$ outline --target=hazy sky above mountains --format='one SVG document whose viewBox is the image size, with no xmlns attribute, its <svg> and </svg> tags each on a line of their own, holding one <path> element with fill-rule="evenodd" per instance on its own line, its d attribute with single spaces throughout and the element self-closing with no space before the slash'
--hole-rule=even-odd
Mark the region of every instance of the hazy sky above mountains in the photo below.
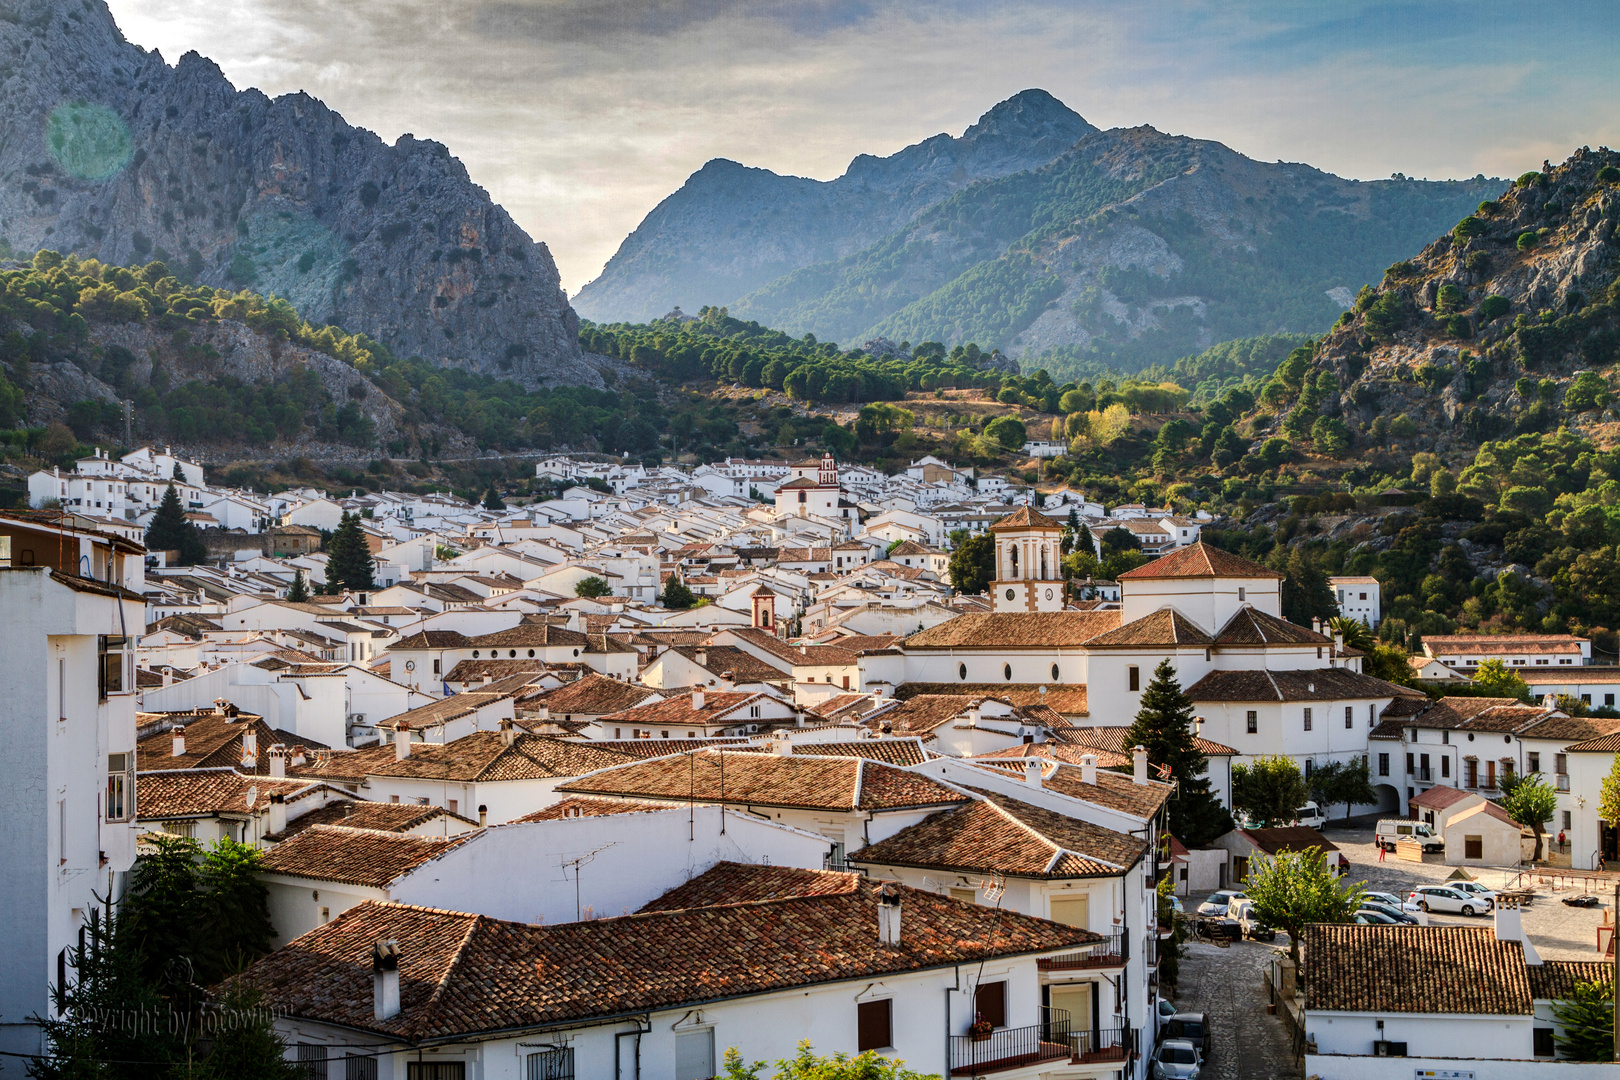
<svg viewBox="0 0 1620 1080">
<path fill-rule="evenodd" d="M 548 243 L 571 294 L 591 278 L 647 212 L 709 158 L 726 157 L 783 172 L 831 180 L 859 153 L 887 154 L 941 131 L 957 135 L 994 103 L 1030 86 L 1045 88 L 1098 127 L 1140 126 L 1220 141 L 1257 159 L 1301 161 L 1350 177 L 1516 175 L 1584 145 L 1620 145 L 1620 6 L 1611 2 L 1522 3 L 1487 0 L 1409 0 L 1405 3 L 1124 0 L 1117 3 L 972 0 L 108 0 L 126 37 L 174 62 L 193 49 L 215 60 L 235 84 L 275 94 L 304 90 L 390 141 L 405 132 L 442 141 L 533 236 Z"/>
</svg>

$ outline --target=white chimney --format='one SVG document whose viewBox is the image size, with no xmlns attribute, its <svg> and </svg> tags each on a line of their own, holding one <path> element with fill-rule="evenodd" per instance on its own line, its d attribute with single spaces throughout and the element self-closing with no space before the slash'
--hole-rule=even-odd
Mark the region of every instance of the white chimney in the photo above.
<svg viewBox="0 0 1620 1080">
<path fill-rule="evenodd" d="M 403 760 L 409 757 L 411 752 L 411 740 L 409 722 L 401 721 L 396 728 L 394 738 L 396 753 L 396 760 Z"/>
<path fill-rule="evenodd" d="M 165 688 L 173 684 L 173 672 L 172 667 L 166 666 L 162 673 L 162 684 Z"/>
<path fill-rule="evenodd" d="M 284 832 L 287 826 L 287 817 L 284 793 L 274 792 L 269 797 L 269 809 L 268 834 L 279 835 Z"/>
<path fill-rule="evenodd" d="M 701 667 L 706 667 L 708 658 L 706 649 L 701 648 L 695 651 L 694 656 L 695 663 Z"/>
<path fill-rule="evenodd" d="M 1342 652 L 1344 648 L 1344 640 L 1342 631 L 1336 629 L 1332 635 L 1334 643 L 1335 651 Z"/>
<path fill-rule="evenodd" d="M 1148 754 L 1145 748 L 1137 745 L 1133 750 L 1132 754 L 1133 760 L 1133 779 L 1136 784 L 1148 784 Z"/>
<path fill-rule="evenodd" d="M 183 727 L 176 727 L 172 729 L 173 740 L 172 745 L 172 756 L 179 757 L 185 755 L 186 749 L 185 736 Z"/>
<path fill-rule="evenodd" d="M 1550 712 L 1555 711 L 1558 707 L 1557 698 L 1555 694 L 1550 693 L 1543 696 L 1543 707 L 1545 711 Z"/>
<path fill-rule="evenodd" d="M 513 721 L 509 719 L 502 719 L 499 723 L 499 728 L 501 739 L 503 746 L 511 747 L 515 740 L 515 727 Z"/>
<path fill-rule="evenodd" d="M 1495 938 L 1499 941 L 1521 943 L 1525 962 L 1529 966 L 1540 966 L 1543 962 L 1533 945 L 1523 932 L 1520 908 L 1517 901 L 1510 899 L 1505 901 L 1499 898 L 1495 910 Z"/>
<path fill-rule="evenodd" d="M 901 920 L 902 906 L 899 885 L 892 883 L 884 883 L 878 891 L 878 937 L 881 945 L 897 947 L 901 944 Z"/>
<path fill-rule="evenodd" d="M 480 804 L 478 808 L 478 823 L 480 828 L 486 827 L 487 823 L 487 818 L 488 812 L 486 804 Z"/>
<path fill-rule="evenodd" d="M 225 698 L 214 699 L 214 713 L 221 716 L 225 715 L 227 702 Z"/>
<path fill-rule="evenodd" d="M 286 774 L 287 753 L 285 748 L 279 744 L 270 748 L 269 755 L 269 777 L 274 778 L 284 778 Z"/>
<path fill-rule="evenodd" d="M 1081 756 L 1081 774 L 1082 782 L 1089 785 L 1097 785 L 1097 757 L 1091 753 Z"/>
<path fill-rule="evenodd" d="M 482 676 L 481 681 L 481 685 L 489 685 L 492 681 L 492 674 L 486 671 Z"/>
<path fill-rule="evenodd" d="M 1042 785 L 1042 773 L 1040 761 L 1033 759 L 1027 759 L 1025 763 L 1025 784 L 1039 789 Z"/>
<path fill-rule="evenodd" d="M 250 728 L 243 732 L 242 741 L 242 751 L 241 764 L 244 769 L 251 770 L 257 767 L 257 747 L 256 732 Z"/>
<path fill-rule="evenodd" d="M 399 948 L 397 940 L 378 940 L 373 944 L 372 959 L 374 990 L 374 1017 L 378 1020 L 386 1020 L 398 1015 L 401 1010 L 398 966 L 399 962 Z"/>
<path fill-rule="evenodd" d="M 691 696 L 691 706 L 694 711 L 702 711 L 705 706 L 705 696 L 703 688 L 699 687 L 693 689 Z"/>
<path fill-rule="evenodd" d="M 774 753 L 781 756 L 793 756 L 793 744 L 787 732 L 777 732 L 772 737 L 771 748 Z"/>
</svg>

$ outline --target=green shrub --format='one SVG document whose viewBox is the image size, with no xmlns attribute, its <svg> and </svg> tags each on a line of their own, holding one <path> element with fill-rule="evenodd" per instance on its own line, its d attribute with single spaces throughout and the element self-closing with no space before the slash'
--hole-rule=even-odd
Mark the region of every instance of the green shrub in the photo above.
<svg viewBox="0 0 1620 1080">
<path fill-rule="evenodd" d="M 1605 380 L 1594 371 L 1582 371 L 1573 381 L 1566 392 L 1564 402 L 1566 408 L 1575 412 L 1589 411 L 1606 405 L 1611 399 Z"/>
<path fill-rule="evenodd" d="M 1491 321 L 1507 313 L 1511 306 L 1510 301 L 1505 297 L 1498 294 L 1493 294 L 1484 298 L 1481 302 L 1478 309 L 1481 319 Z"/>
<path fill-rule="evenodd" d="M 1445 325 L 1447 333 L 1454 338 L 1467 339 L 1472 336 L 1472 323 L 1466 315 L 1453 315 L 1446 320 Z"/>
<path fill-rule="evenodd" d="M 1530 185 L 1542 182 L 1544 178 L 1542 173 L 1538 171 L 1532 171 L 1522 174 L 1515 182 L 1515 186 L 1521 188 L 1529 187 Z"/>
<path fill-rule="evenodd" d="M 1532 230 L 1521 233 L 1516 240 L 1516 246 L 1519 251 L 1527 251 L 1533 248 L 1536 244 L 1538 237 L 1536 232 Z"/>
<path fill-rule="evenodd" d="M 1448 313 L 1458 311 L 1465 305 L 1466 295 L 1462 289 L 1454 284 L 1448 283 L 1440 287 L 1437 294 L 1435 309 L 1437 313 Z"/>
<path fill-rule="evenodd" d="M 1602 183 L 1612 183 L 1620 181 L 1620 168 L 1610 165 L 1601 168 L 1596 175 L 1597 182 Z"/>
<path fill-rule="evenodd" d="M 1342 420 L 1336 417 L 1321 417 L 1311 426 L 1311 438 L 1318 452 L 1327 456 L 1336 458 L 1343 457 L 1349 448 L 1350 442 L 1349 432 Z"/>
<path fill-rule="evenodd" d="M 1452 234 L 1456 240 L 1460 242 L 1481 234 L 1487 230 L 1484 224 L 1475 216 L 1469 216 L 1462 219 L 1452 230 Z"/>
<path fill-rule="evenodd" d="M 1494 200 L 1484 200 L 1478 204 L 1478 213 L 1486 215 L 1490 215 L 1496 212 L 1499 208 L 1499 203 Z"/>
<path fill-rule="evenodd" d="M 1491 259 L 1489 253 L 1484 251 L 1469 252 L 1464 261 L 1464 268 L 1470 273 L 1482 275 L 1488 273 L 1491 266 Z"/>
<path fill-rule="evenodd" d="M 1402 413 L 1393 419 L 1389 425 L 1389 434 L 1393 437 L 1399 439 L 1405 439 L 1413 437 L 1417 434 L 1417 425 L 1408 414 Z"/>
</svg>

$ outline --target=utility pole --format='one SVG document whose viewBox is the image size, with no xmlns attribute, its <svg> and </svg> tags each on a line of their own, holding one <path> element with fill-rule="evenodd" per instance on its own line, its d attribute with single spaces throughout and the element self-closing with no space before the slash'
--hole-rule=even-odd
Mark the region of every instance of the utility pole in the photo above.
<svg viewBox="0 0 1620 1080">
<path fill-rule="evenodd" d="M 1610 949 L 1613 956 L 1613 969 L 1611 979 L 1611 1008 L 1613 1028 L 1613 1059 L 1620 1063 L 1620 1003 L 1615 999 L 1620 998 L 1620 943 L 1616 943 L 1615 933 L 1620 931 L 1620 882 L 1615 885 L 1615 925 L 1611 933 Z"/>
<path fill-rule="evenodd" d="M 132 399 L 126 399 L 123 401 L 124 409 L 125 431 L 125 445 L 132 448 Z"/>
</svg>

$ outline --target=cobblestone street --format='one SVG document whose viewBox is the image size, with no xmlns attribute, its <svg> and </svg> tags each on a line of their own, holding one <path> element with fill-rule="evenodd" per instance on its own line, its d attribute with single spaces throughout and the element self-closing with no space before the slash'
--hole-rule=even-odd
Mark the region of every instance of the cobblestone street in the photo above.
<svg viewBox="0 0 1620 1080">
<path fill-rule="evenodd" d="M 1267 997 L 1263 973 L 1277 950 L 1266 944 L 1246 941 L 1223 948 L 1192 940 L 1186 944 L 1187 954 L 1181 961 L 1179 994 L 1173 1001 L 1180 1012 L 1205 1012 L 1211 1025 L 1213 1046 L 1210 1060 L 1200 1080 L 1298 1080 L 1303 1074 L 1292 1053 L 1289 1029 L 1280 1017 L 1266 1014 Z M 1280 937 L 1284 949 L 1286 953 L 1286 937 Z"/>
</svg>

